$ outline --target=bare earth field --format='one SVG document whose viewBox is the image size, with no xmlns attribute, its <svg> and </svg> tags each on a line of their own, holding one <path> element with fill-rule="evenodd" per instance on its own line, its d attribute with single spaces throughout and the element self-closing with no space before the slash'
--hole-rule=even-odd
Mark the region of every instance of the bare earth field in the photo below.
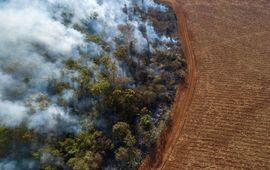
<svg viewBox="0 0 270 170">
<path fill-rule="evenodd" d="M 189 66 L 188 68 L 187 85 L 178 94 L 172 115 L 172 130 L 163 139 L 166 143 L 161 150 L 163 154 L 151 160 L 150 166 L 144 166 L 140 169 L 162 169 L 167 170 L 190 169 L 270 169 L 270 0 L 170 0 L 177 14 L 184 48 Z"/>
</svg>

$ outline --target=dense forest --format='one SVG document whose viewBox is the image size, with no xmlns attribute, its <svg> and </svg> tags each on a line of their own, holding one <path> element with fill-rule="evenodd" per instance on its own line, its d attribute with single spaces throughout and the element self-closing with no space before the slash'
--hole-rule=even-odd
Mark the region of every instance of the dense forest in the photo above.
<svg viewBox="0 0 270 170">
<path fill-rule="evenodd" d="M 101 0 L 65 1 L 48 0 L 31 3 L 27 0 L 0 0 L 0 23 L 8 23 L 0 26 L 1 31 L 0 60 L 0 169 L 6 170 L 21 169 L 37 169 L 52 170 L 65 169 L 84 170 L 107 169 L 136 169 L 146 154 L 150 152 L 161 131 L 169 120 L 170 111 L 178 85 L 184 81 L 186 65 L 180 43 L 178 39 L 175 15 L 170 7 L 152 0 L 125 0 L 121 1 L 109 0 L 105 1 Z"/>
</svg>

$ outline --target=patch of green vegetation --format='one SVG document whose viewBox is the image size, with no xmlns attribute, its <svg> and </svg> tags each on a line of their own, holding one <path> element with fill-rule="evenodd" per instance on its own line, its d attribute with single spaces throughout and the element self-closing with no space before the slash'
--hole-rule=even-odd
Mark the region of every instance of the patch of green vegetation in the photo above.
<svg viewBox="0 0 270 170">
<path fill-rule="evenodd" d="M 67 162 L 67 165 L 73 169 L 80 170 L 99 169 L 104 160 L 106 153 L 110 151 L 113 147 L 111 140 L 104 135 L 101 131 L 90 129 L 91 130 L 84 131 L 76 135 L 71 135 L 60 140 L 55 142 L 51 141 L 36 153 L 37 155 L 42 154 L 48 154 L 53 157 L 60 157 L 64 158 L 63 162 Z M 54 163 L 48 165 L 46 162 L 42 164 L 43 169 L 50 168 L 57 168 L 55 169 L 62 168 L 58 164 Z"/>
</svg>

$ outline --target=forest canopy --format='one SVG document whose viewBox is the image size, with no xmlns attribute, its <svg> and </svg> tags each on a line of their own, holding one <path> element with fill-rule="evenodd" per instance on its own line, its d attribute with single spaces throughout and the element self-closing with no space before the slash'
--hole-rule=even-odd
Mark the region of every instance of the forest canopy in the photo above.
<svg viewBox="0 0 270 170">
<path fill-rule="evenodd" d="M 179 84 L 184 82 L 186 64 L 178 37 L 175 14 L 170 7 L 152 0 L 142 0 L 138 1 L 128 0 L 119 1 L 111 0 L 104 1 L 94 0 L 75 1 L 55 0 L 40 0 L 33 2 L 29 0 L 0 0 L 0 19 L 1 23 L 0 46 L 0 170 L 33 169 L 53 170 L 64 169 L 84 170 L 107 169 L 137 169 L 145 155 L 153 149 L 156 140 L 169 119 L 170 110 Z"/>
</svg>

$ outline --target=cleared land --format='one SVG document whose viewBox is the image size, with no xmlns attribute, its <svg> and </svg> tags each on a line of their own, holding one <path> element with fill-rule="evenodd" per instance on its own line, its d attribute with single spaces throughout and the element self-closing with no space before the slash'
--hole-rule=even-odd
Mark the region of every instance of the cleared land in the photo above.
<svg viewBox="0 0 270 170">
<path fill-rule="evenodd" d="M 270 0 L 265 0 L 170 0 L 177 14 L 185 51 L 189 63 L 187 82 L 187 86 L 178 92 L 182 97 L 178 96 L 174 107 L 172 129 L 164 139 L 167 143 L 162 149 L 164 156 L 151 161 L 151 168 L 168 170 L 185 169 L 270 169 Z M 150 169 L 147 165 L 141 169 Z M 181 21 L 186 20 L 186 23 Z"/>
<path fill-rule="evenodd" d="M 270 4 L 269 0 L 254 1 L 252 0 L 239 1 L 235 0 L 181 0 L 174 5 L 181 5 L 186 14 L 188 30 L 197 65 L 197 82 L 195 86 L 194 94 L 186 115 L 186 120 L 176 140 L 176 143 L 171 154 L 162 169 L 211 168 L 226 169 L 230 168 L 241 169 L 270 169 L 270 46 Z M 182 9 L 175 6 L 175 10 Z"/>
</svg>

